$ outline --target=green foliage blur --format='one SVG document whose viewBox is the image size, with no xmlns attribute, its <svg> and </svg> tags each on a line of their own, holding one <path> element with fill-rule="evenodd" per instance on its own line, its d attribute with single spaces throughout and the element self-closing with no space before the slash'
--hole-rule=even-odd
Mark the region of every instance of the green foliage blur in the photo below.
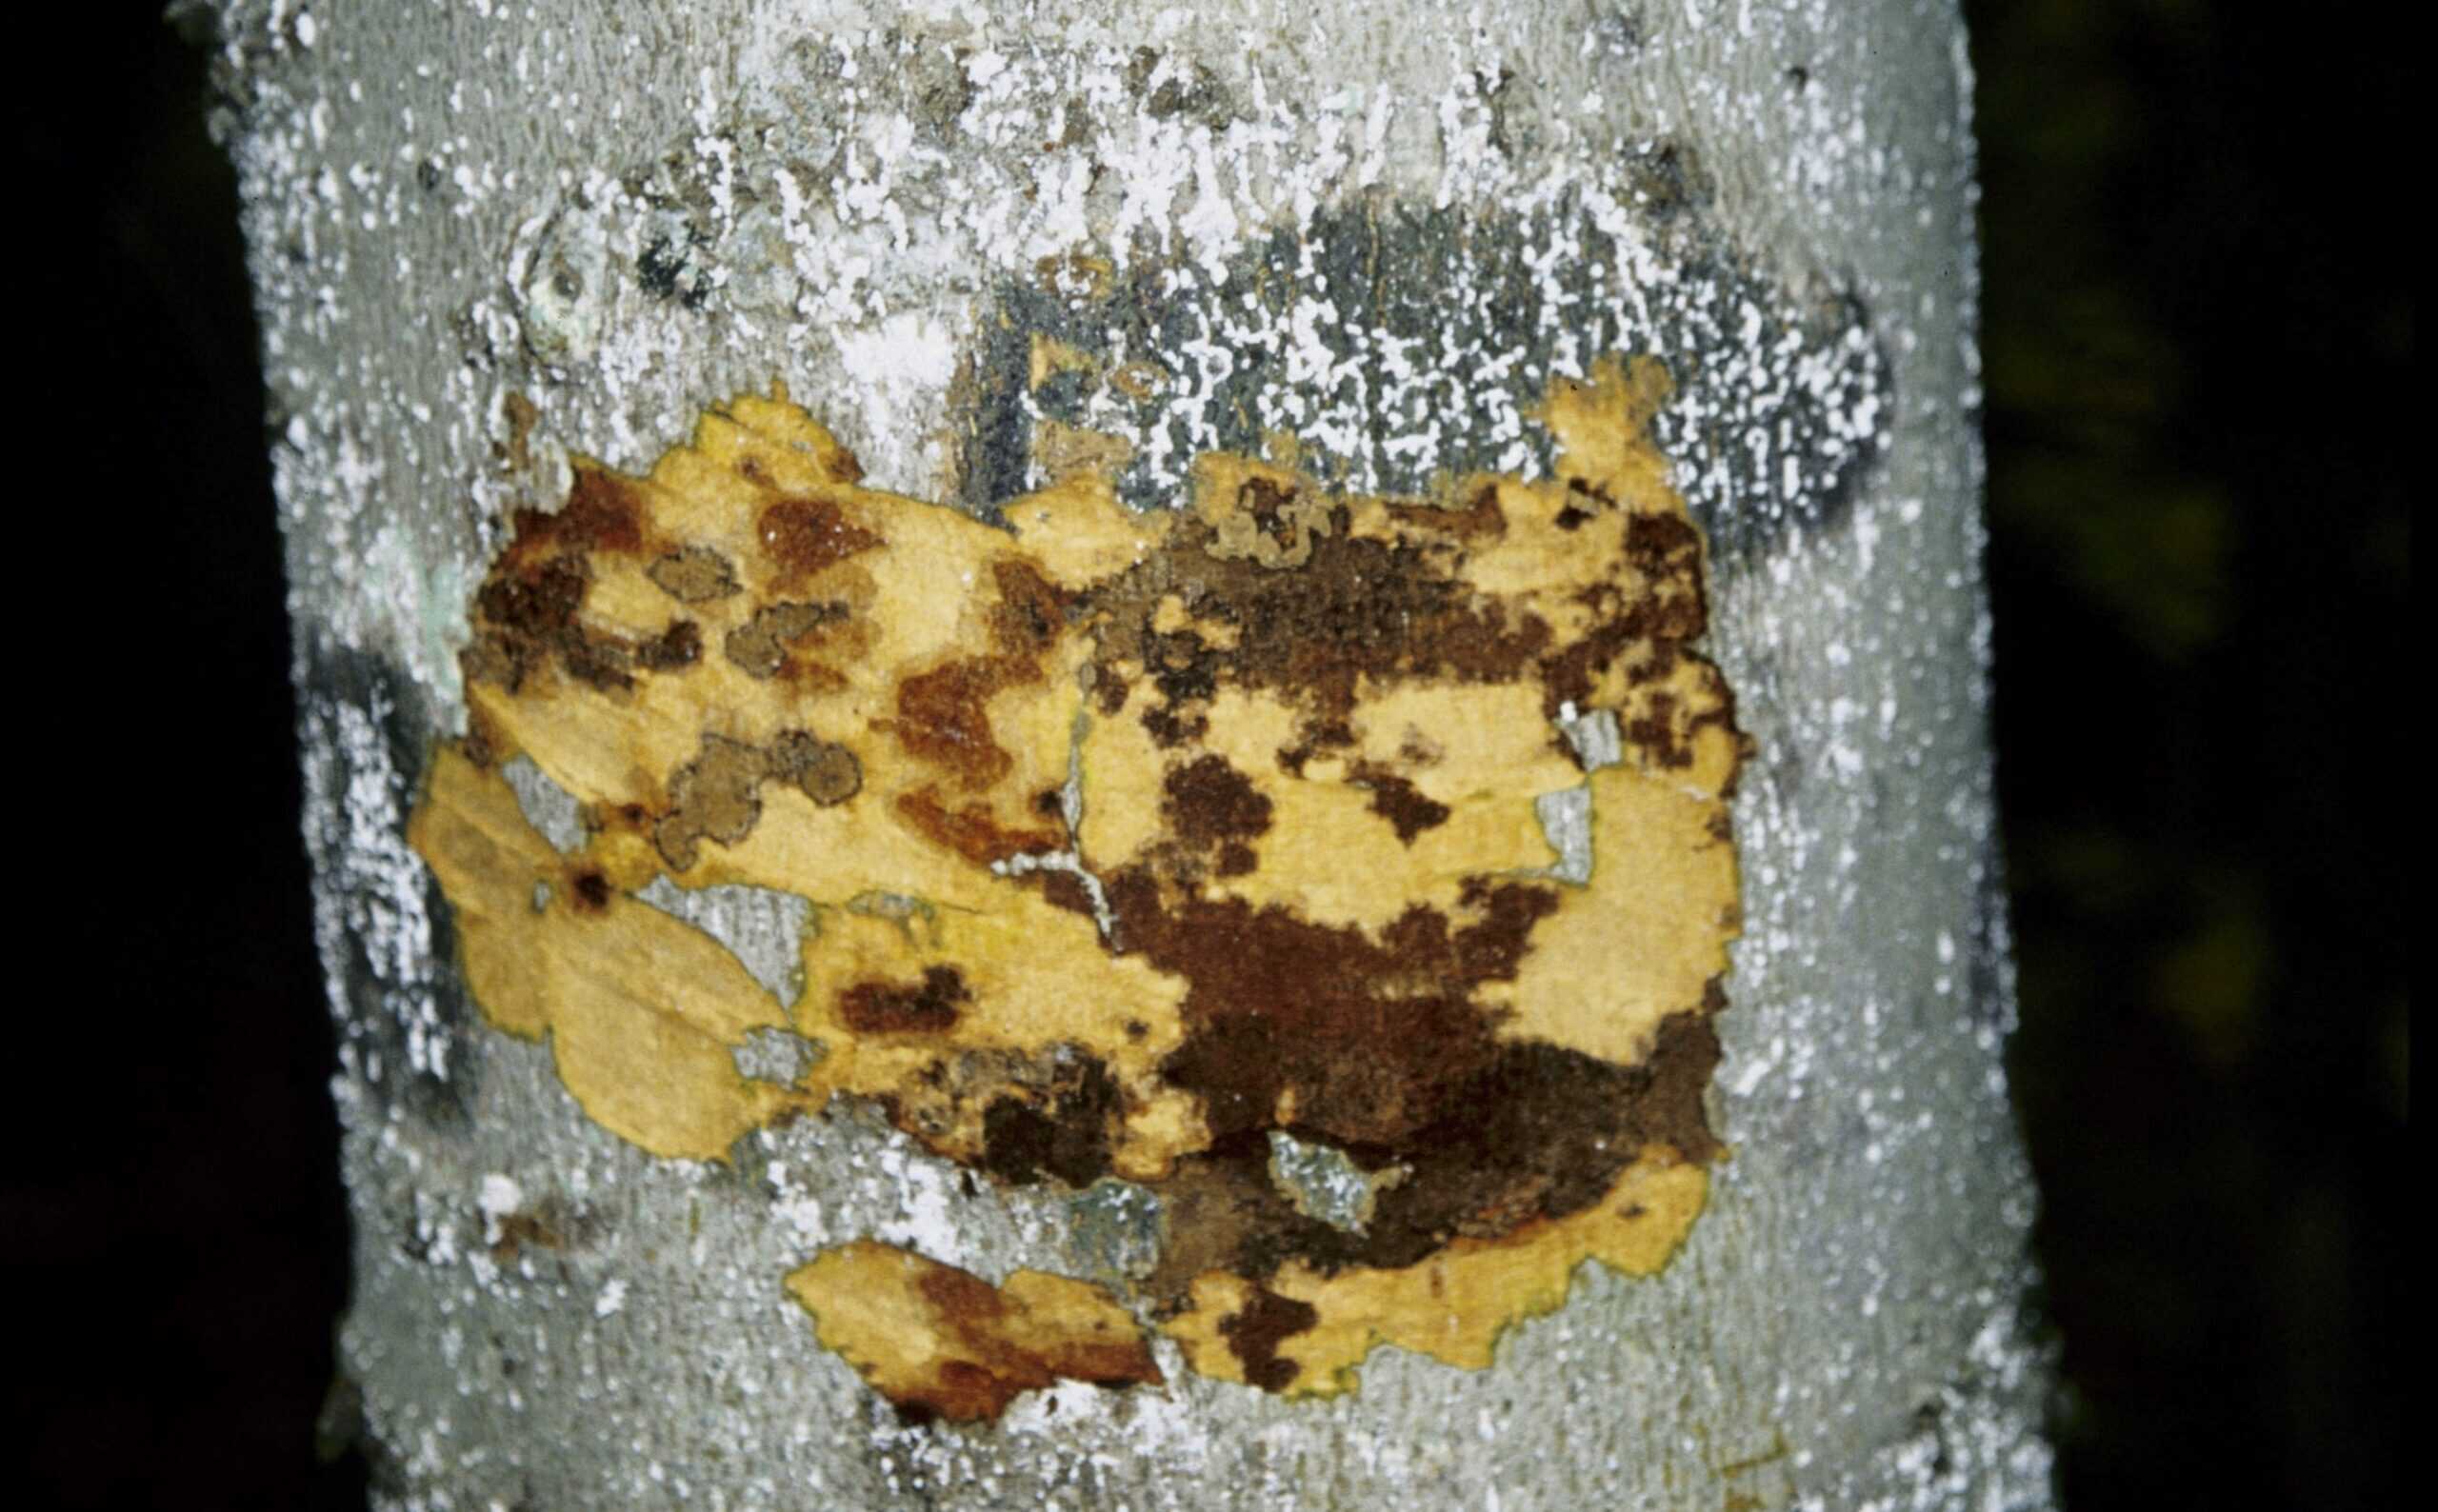
<svg viewBox="0 0 2438 1512">
<path fill-rule="evenodd" d="M 2039 1253 L 2068 1386 L 2055 1422 L 2068 1508 L 2398 1506 L 2408 1022 L 2401 856 L 2414 784 L 2400 644 L 2411 534 L 2402 468 L 2414 311 L 2404 279 L 2408 185 L 2383 160 L 2404 145 L 2397 40 L 2377 41 L 2368 14 L 2166 0 L 1968 0 L 1984 184 L 1985 356 L 2000 782 L 2018 937 L 2023 1026 L 2012 1060 L 2020 1109 L 2044 1193 Z"/>
</svg>

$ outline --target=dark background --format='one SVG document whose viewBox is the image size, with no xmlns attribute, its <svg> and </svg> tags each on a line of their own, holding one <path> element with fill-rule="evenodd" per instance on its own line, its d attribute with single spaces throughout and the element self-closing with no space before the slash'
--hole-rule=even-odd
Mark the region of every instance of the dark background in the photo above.
<svg viewBox="0 0 2438 1512">
<path fill-rule="evenodd" d="M 2012 1074 L 2045 1203 L 2037 1241 L 2064 1375 L 2053 1425 L 2069 1508 L 2399 1506 L 2402 1268 L 2408 1020 L 2398 840 L 2418 778 L 2400 727 L 2410 527 L 2401 468 L 2414 315 L 2401 260 L 2425 172 L 2386 167 L 2410 149 L 2398 103 L 2406 46 L 2340 8 L 2237 8 L 2159 0 L 1984 0 L 1970 5 L 1983 155 L 1990 562 L 1998 631 L 1997 747 L 2023 991 Z M 69 905 L 21 947 L 0 1248 L 20 1332 L 5 1380 L 9 1482 L 30 1505 L 197 1508 L 359 1506 L 362 1466 L 313 1451 L 348 1254 L 327 1082 L 333 1053 L 310 935 L 279 560 L 230 171 L 202 133 L 201 60 L 138 1 L 70 8 L 78 33 L 23 51 L 7 109 L 12 313 L 35 316 L 13 437 L 58 470 L 11 468 L 10 491 L 66 613 L 20 608 L 16 625 L 86 626 L 81 657 L 19 659 L 22 809 L 60 839 L 17 850 L 23 879 Z M 126 833 L 78 826 L 78 803 L 137 801 L 146 818 Z"/>
</svg>

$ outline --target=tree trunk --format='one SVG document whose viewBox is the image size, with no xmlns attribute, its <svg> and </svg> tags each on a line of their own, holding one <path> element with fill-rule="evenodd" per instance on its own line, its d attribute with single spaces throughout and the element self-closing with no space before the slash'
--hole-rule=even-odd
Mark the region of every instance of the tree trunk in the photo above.
<svg viewBox="0 0 2438 1512">
<path fill-rule="evenodd" d="M 218 0 L 225 132 L 241 169 L 291 580 L 319 930 L 344 1044 L 337 1094 L 359 1249 L 344 1347 L 385 1506 L 2038 1506 L 2049 1500 L 2042 1356 L 2022 1311 L 2031 1199 L 2000 1064 L 2012 1008 L 1987 751 L 1968 89 L 1960 25 L 1948 7 L 1613 2 L 951 6 L 749 0 L 373 6 Z"/>
</svg>

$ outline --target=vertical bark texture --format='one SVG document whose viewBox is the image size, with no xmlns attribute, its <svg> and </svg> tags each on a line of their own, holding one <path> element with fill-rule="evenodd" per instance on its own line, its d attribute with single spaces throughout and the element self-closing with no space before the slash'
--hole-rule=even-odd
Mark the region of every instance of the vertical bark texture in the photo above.
<svg viewBox="0 0 2438 1512">
<path fill-rule="evenodd" d="M 1987 750 L 1968 70 L 1952 7 L 1908 0 L 1558 0 L 957 4 L 945 0 L 219 0 L 223 130 L 242 170 L 295 615 L 320 933 L 344 1041 L 339 1097 L 359 1252 L 345 1344 L 386 1506 L 2038 1507 L 2049 1499 L 2037 1411 L 2047 1374 L 2020 1310 L 2031 1199 L 1999 1059 L 2012 1012 Z M 1137 1271 L 1157 1232 L 1125 1185 L 977 1187 L 868 1109 L 749 1134 L 723 1162 L 655 1159 L 590 1120 L 537 1045 L 487 1026 L 459 982 L 448 906 L 403 833 L 437 738 L 462 733 L 469 603 L 516 508 L 566 495 L 571 452 L 641 471 L 709 404 L 780 380 L 860 458 L 866 484 L 980 510 L 1044 480 L 1062 432 L 1124 442 L 1119 495 L 1140 508 L 1175 504 L 1191 456 L 1294 437 L 1299 464 L 1356 490 L 1408 494 L 1477 468 L 1530 478 L 1550 460 L 1531 408 L 1552 380 L 1632 352 L 1658 357 L 1676 383 L 1657 437 L 1710 545 L 1711 645 L 1755 746 L 1732 810 L 1745 895 L 1709 1122 L 1729 1149 L 1684 1250 L 1647 1281 L 1585 1265 L 1564 1308 L 1510 1328 L 1479 1372 L 1384 1347 L 1351 1396 L 1298 1402 L 1191 1373 L 1161 1340 L 1162 1387 L 1034 1390 L 985 1426 L 909 1425 L 821 1342 L 781 1282 L 818 1250 L 875 1239 L 982 1275 Z M 807 925 L 785 898 L 671 900 L 778 981 Z M 527 811 L 545 831 L 575 823 L 536 785 Z M 1128 383 L 1061 384 L 1062 355 Z"/>
</svg>

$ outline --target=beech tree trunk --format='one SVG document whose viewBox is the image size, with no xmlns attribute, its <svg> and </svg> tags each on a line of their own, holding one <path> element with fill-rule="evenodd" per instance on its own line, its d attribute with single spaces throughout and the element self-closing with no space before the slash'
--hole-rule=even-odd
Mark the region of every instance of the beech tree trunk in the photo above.
<svg viewBox="0 0 2438 1512">
<path fill-rule="evenodd" d="M 358 1250 L 342 1346 L 385 1507 L 2036 1507 L 2049 1502 L 2045 1357 L 2024 1311 L 2032 1198 L 2001 1065 L 2013 1008 L 1988 749 L 1968 67 L 1949 4 L 1559 0 L 966 4 L 946 0 L 216 0 L 224 139 L 240 168 L 295 620 L 319 935 L 344 1045 L 336 1080 Z M 565 1024 L 521 1038 L 467 983 L 472 925 L 409 832 L 444 748 L 482 755 L 483 591 L 526 512 L 547 517 L 586 475 L 643 475 L 710 409 L 775 383 L 847 450 L 861 485 L 997 521 L 1008 500 L 1084 476 L 1130 511 L 1181 506 L 1201 456 L 1246 456 L 1352 498 L 1428 499 L 1478 476 L 1525 491 L 1566 475 L 1551 393 L 1621 370 L 1666 375 L 1647 439 L 1706 540 L 1707 658 L 1748 741 L 1729 808 L 1742 914 L 1715 1010 L 1706 1204 L 1655 1274 L 1586 1260 L 1554 1307 L 1519 1304 L 1481 1369 L 1387 1342 L 1326 1396 L 1261 1389 L 1252 1355 L 1207 1370 L 1126 1282 L 1158 1263 L 1160 1184 L 1101 1170 L 980 1178 L 869 1097 L 763 1123 L 713 1156 L 660 1153 L 574 1081 Z M 1089 1282 L 1141 1321 L 1157 1383 L 1037 1382 L 984 1422 L 908 1406 L 788 1286 L 815 1257 L 869 1242 L 998 1283 L 1022 1267 Z M 781 892 L 679 893 L 633 892 L 693 920 L 783 1001 L 812 926 Z M 546 763 L 514 780 L 533 830 L 570 855 L 604 824 Z M 805 1037 L 756 1032 L 736 1062 L 752 1087 L 789 1086 Z M 1569 704 L 1566 737 L 1589 775 L 1602 733 Z M 1280 1159 L 1337 1155 L 1300 1134 Z"/>
</svg>

